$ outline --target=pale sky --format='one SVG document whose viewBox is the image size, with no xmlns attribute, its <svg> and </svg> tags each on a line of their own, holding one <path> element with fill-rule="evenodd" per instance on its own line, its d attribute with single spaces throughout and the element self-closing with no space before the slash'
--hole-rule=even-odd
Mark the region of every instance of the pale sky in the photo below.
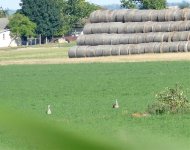
<svg viewBox="0 0 190 150">
<path fill-rule="evenodd" d="M 4 8 L 14 9 L 18 9 L 19 7 L 20 0 L 0 0 L 0 6 L 2 6 Z M 96 4 L 103 5 L 116 4 L 120 4 L 120 0 L 86 0 L 88 1 Z M 183 0 L 168 0 L 168 2 L 180 2 Z M 190 2 L 190 0 L 185 0 L 188 1 Z"/>
</svg>

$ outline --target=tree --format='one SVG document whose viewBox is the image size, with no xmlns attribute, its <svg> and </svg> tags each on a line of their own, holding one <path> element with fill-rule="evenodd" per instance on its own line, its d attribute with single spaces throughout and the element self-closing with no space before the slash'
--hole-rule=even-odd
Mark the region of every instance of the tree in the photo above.
<svg viewBox="0 0 190 150">
<path fill-rule="evenodd" d="M 12 35 L 13 39 L 11 42 L 15 39 L 19 37 L 23 37 L 27 38 L 28 37 L 35 36 L 35 34 L 36 24 L 30 21 L 29 18 L 21 14 L 17 13 L 15 14 L 11 17 L 9 22 L 8 27 L 9 28 L 11 32 L 11 37 Z"/>
<path fill-rule="evenodd" d="M 4 10 L 1 6 L 0 8 L 0 18 L 4 18 L 4 17 L 8 16 L 8 10 Z"/>
<path fill-rule="evenodd" d="M 166 0 L 121 0 L 121 7 L 126 8 L 133 8 L 148 9 L 162 9 L 166 8 Z"/>
<path fill-rule="evenodd" d="M 178 5 L 180 9 L 189 8 L 190 7 L 190 3 L 184 0 L 185 1 L 183 1 Z"/>
<path fill-rule="evenodd" d="M 37 34 L 41 34 L 43 40 L 45 40 L 45 37 L 48 37 L 50 40 L 58 31 L 63 25 L 63 23 L 61 15 L 61 7 L 59 4 L 58 0 L 21 0 L 21 10 L 19 10 L 20 13 L 25 15 L 29 17 L 30 19 L 31 20 L 36 23 L 37 26 L 36 31 Z"/>
<path fill-rule="evenodd" d="M 83 26 L 85 22 L 81 21 L 88 18 L 91 12 L 95 11 L 96 10 L 101 8 L 101 7 L 94 4 L 89 3 L 84 0 L 66 0 L 62 2 L 62 14 L 64 22 L 64 27 L 61 29 L 63 29 L 65 33 L 69 32 L 71 29 L 77 26 Z"/>
</svg>

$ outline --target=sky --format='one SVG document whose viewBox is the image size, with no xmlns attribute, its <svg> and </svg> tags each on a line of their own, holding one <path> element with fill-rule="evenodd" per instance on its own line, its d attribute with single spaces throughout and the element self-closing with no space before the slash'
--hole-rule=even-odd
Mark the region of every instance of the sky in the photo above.
<svg viewBox="0 0 190 150">
<path fill-rule="evenodd" d="M 2 6 L 4 8 L 15 9 L 13 10 L 18 9 L 19 9 L 19 6 L 20 0 L 0 0 L 0 6 Z M 103 5 L 115 4 L 119 4 L 120 2 L 120 0 L 86 0 L 88 1 L 96 4 Z M 168 0 L 168 2 L 180 2 L 183 0 Z M 186 0 L 189 1 L 190 3 L 190 0 Z"/>
</svg>

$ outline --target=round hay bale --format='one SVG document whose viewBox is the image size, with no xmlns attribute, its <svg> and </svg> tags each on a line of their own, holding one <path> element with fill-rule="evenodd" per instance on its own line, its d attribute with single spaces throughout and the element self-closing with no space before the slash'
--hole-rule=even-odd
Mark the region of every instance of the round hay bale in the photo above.
<svg viewBox="0 0 190 150">
<path fill-rule="evenodd" d="M 128 23 L 126 27 L 125 28 L 125 33 L 135 33 L 136 31 L 136 25 L 140 24 L 136 22 L 133 23 Z"/>
<path fill-rule="evenodd" d="M 172 32 L 170 30 L 171 22 L 160 22 L 161 26 L 160 30 L 157 32 Z M 157 28 L 156 30 L 158 30 Z"/>
<path fill-rule="evenodd" d="M 161 53 L 166 53 L 170 52 L 170 45 L 172 44 L 165 42 L 163 43 L 161 43 L 160 49 Z"/>
<path fill-rule="evenodd" d="M 138 44 L 131 44 L 129 47 L 130 54 L 139 54 L 140 45 Z"/>
<path fill-rule="evenodd" d="M 136 34 L 130 34 L 129 39 L 129 44 L 137 44 L 137 38 Z"/>
<path fill-rule="evenodd" d="M 172 35 L 172 40 L 171 41 L 175 42 L 180 41 L 181 37 L 181 33 L 179 32 L 174 32 L 173 37 Z"/>
<path fill-rule="evenodd" d="M 110 11 L 109 12 L 107 18 L 109 22 L 116 22 L 117 12 L 116 10 L 112 10 Z"/>
<path fill-rule="evenodd" d="M 145 43 L 146 41 L 146 36 L 143 35 L 145 34 L 141 34 L 141 36 L 137 36 L 137 43 Z"/>
<path fill-rule="evenodd" d="M 178 32 L 181 33 L 180 40 L 181 41 L 189 41 L 190 39 L 190 31 L 186 31 L 182 32 Z"/>
<path fill-rule="evenodd" d="M 95 23 L 97 24 L 92 24 L 92 26 L 91 30 L 92 34 L 101 33 L 101 31 L 102 23 Z"/>
<path fill-rule="evenodd" d="M 87 49 L 90 47 L 88 46 L 78 46 L 77 50 L 76 51 L 76 56 L 77 58 L 86 57 Z"/>
<path fill-rule="evenodd" d="M 108 45 L 103 45 L 105 46 L 101 46 L 102 51 L 102 55 L 105 56 L 111 56 L 112 55 L 111 51 L 112 53 L 112 47 Z"/>
<path fill-rule="evenodd" d="M 133 9 L 128 9 L 130 10 L 126 10 L 126 12 L 124 16 L 124 22 L 134 22 L 133 19 L 133 18 L 135 15 L 135 13 L 139 10 Z"/>
<path fill-rule="evenodd" d="M 152 10 L 151 12 L 150 10 L 151 18 L 150 16 L 151 20 L 151 21 L 156 22 L 158 21 L 158 15 L 157 11 Z"/>
<path fill-rule="evenodd" d="M 110 28 L 111 24 L 109 23 L 105 23 L 101 24 L 101 30 L 100 28 L 101 32 L 102 33 L 110 33 Z"/>
<path fill-rule="evenodd" d="M 113 23 L 110 25 L 110 32 L 108 33 L 118 33 L 118 31 L 120 27 L 122 24 L 123 23 L 117 22 Z"/>
<path fill-rule="evenodd" d="M 153 48 L 153 52 L 156 53 L 160 53 L 160 48 L 161 44 L 159 43 L 155 43 Z"/>
<path fill-rule="evenodd" d="M 105 46 L 106 45 L 99 45 L 95 47 L 94 46 L 95 52 L 95 57 L 98 57 L 103 56 L 103 50 Z"/>
<path fill-rule="evenodd" d="M 83 45 L 89 45 L 93 46 L 94 44 L 94 34 L 89 34 L 91 35 L 83 35 L 85 39 L 84 43 L 85 42 Z"/>
<path fill-rule="evenodd" d="M 183 20 L 183 12 L 180 10 L 175 10 L 174 15 L 173 13 L 174 17 L 174 21 L 179 21 Z"/>
<path fill-rule="evenodd" d="M 141 22 L 142 20 L 142 12 L 138 10 L 135 12 L 135 14 L 133 18 L 133 22 Z"/>
<path fill-rule="evenodd" d="M 146 33 L 148 34 L 144 34 L 144 36 L 146 43 L 154 42 L 154 37 L 157 35 L 154 33 Z"/>
<path fill-rule="evenodd" d="M 143 33 L 144 31 L 144 23 L 139 23 L 135 25 L 135 33 Z"/>
<path fill-rule="evenodd" d="M 158 11 L 158 20 L 159 22 L 163 22 L 166 21 L 165 18 L 167 12 L 165 11 L 167 10 L 160 10 L 162 11 Z"/>
<path fill-rule="evenodd" d="M 161 42 L 168 41 L 169 40 L 169 36 L 167 37 L 166 35 L 168 34 L 166 33 L 159 32 L 155 34 L 154 39 L 153 41 L 156 42 Z"/>
<path fill-rule="evenodd" d="M 155 22 L 152 28 L 152 32 L 162 32 L 162 24 L 161 23 L 157 23 L 157 25 Z"/>
<path fill-rule="evenodd" d="M 104 45 L 104 37 L 107 35 L 105 34 L 95 34 L 91 35 L 93 37 L 90 39 L 88 39 L 88 37 L 85 38 L 89 40 L 93 40 L 90 42 L 94 44 L 91 45 L 96 45 L 94 46 L 99 45 Z"/>
<path fill-rule="evenodd" d="M 103 41 L 103 44 L 101 45 L 111 45 L 112 40 L 112 36 L 108 34 L 104 34 L 102 35 L 103 39 L 102 37 Z M 98 37 L 97 36 L 97 38 L 98 38 Z M 100 45 L 100 44 L 99 43 L 99 45 Z"/>
<path fill-rule="evenodd" d="M 144 54 L 145 52 L 145 48 L 147 43 L 141 43 L 143 44 L 138 44 L 138 48 L 137 46 L 138 50 L 139 55 L 140 54 Z"/>
<path fill-rule="evenodd" d="M 179 48 L 179 42 L 171 42 L 170 45 L 170 52 L 178 52 Z"/>
<path fill-rule="evenodd" d="M 120 51 L 120 55 L 129 55 L 129 45 L 118 45 L 119 51 Z"/>
<path fill-rule="evenodd" d="M 118 25 L 118 32 L 117 30 L 118 34 L 124 34 L 125 32 L 125 25 L 126 27 L 125 23 L 120 23 L 122 24 Z"/>
<path fill-rule="evenodd" d="M 119 45 L 120 43 L 120 36 L 123 36 L 121 35 L 113 34 L 115 35 L 111 35 L 110 40 L 111 38 L 111 45 Z"/>
<path fill-rule="evenodd" d="M 95 11 L 90 14 L 90 22 L 93 23 L 97 23 L 99 20 L 97 13 L 98 15 L 98 11 L 101 11 L 99 10 L 97 11 Z"/>
<path fill-rule="evenodd" d="M 186 23 L 184 22 L 180 22 L 182 23 L 179 23 L 178 27 L 178 31 L 186 31 Z"/>
<path fill-rule="evenodd" d="M 187 47 L 188 52 L 190 52 L 190 42 L 188 42 Z"/>
<path fill-rule="evenodd" d="M 188 8 L 182 10 L 183 21 L 184 20 L 185 21 L 190 20 L 190 9 L 186 9 Z"/>
<path fill-rule="evenodd" d="M 77 39 L 77 45 L 85 45 L 85 39 L 86 35 L 80 35 Z"/>
<path fill-rule="evenodd" d="M 174 21 L 175 19 L 175 15 L 174 17 L 175 10 L 171 9 L 167 9 L 169 10 L 166 10 L 165 17 L 165 21 Z"/>
<path fill-rule="evenodd" d="M 119 43 L 122 44 L 129 44 L 129 38 L 128 34 L 123 34 L 123 36 L 120 36 L 119 39 Z"/>
<path fill-rule="evenodd" d="M 178 51 L 181 52 L 188 52 L 188 42 L 180 42 L 179 44 Z"/>
<path fill-rule="evenodd" d="M 119 10 L 116 12 L 116 22 L 125 22 L 125 21 L 124 17 L 127 12 L 127 10 L 123 9 Z"/>
<path fill-rule="evenodd" d="M 95 57 L 95 47 L 97 46 L 89 46 L 86 51 L 86 57 Z"/>
<path fill-rule="evenodd" d="M 145 43 L 145 50 L 144 48 L 145 53 L 154 53 L 154 51 L 153 51 L 155 43 Z"/>
<path fill-rule="evenodd" d="M 92 34 L 92 28 L 93 24 L 87 24 L 84 26 L 83 33 L 86 34 Z"/>
<path fill-rule="evenodd" d="M 76 51 L 78 47 L 76 46 L 72 47 L 71 47 L 68 52 L 69 59 L 70 58 L 76 58 Z"/>
<path fill-rule="evenodd" d="M 143 33 L 153 32 L 153 23 L 151 22 L 145 22 L 144 24 L 144 28 Z"/>
<path fill-rule="evenodd" d="M 112 45 L 111 54 L 112 56 L 116 56 L 120 55 L 120 50 L 118 45 L 114 45 L 113 47 Z"/>
<path fill-rule="evenodd" d="M 152 10 L 139 10 L 139 13 L 141 13 L 142 22 L 151 21 L 152 17 L 151 16 Z"/>
</svg>

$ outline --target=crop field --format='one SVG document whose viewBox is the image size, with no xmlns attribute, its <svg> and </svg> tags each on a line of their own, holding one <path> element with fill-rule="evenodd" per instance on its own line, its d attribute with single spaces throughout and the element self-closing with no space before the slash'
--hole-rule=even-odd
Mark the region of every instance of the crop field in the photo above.
<svg viewBox="0 0 190 150">
<path fill-rule="evenodd" d="M 12 109 L 18 110 L 24 113 L 29 113 L 40 118 L 42 118 L 66 128 L 70 130 L 75 131 L 89 138 L 93 135 L 103 137 L 108 140 L 114 140 L 116 143 L 120 141 L 124 145 L 129 142 L 137 146 L 150 141 L 157 143 L 160 147 L 160 141 L 162 145 L 167 144 L 175 149 L 189 149 L 190 145 L 189 141 L 190 137 L 190 118 L 189 114 L 152 116 L 143 118 L 132 118 L 131 114 L 137 112 L 146 112 L 147 106 L 155 100 L 155 94 L 167 87 L 172 87 L 178 82 L 187 90 L 188 98 L 190 99 L 189 89 L 190 87 L 190 61 L 175 61 L 165 62 L 145 62 L 123 63 L 90 63 L 68 64 L 24 65 L 18 65 L 0 66 L 0 101 L 2 105 Z M 0 142 L 4 149 L 34 149 L 33 145 L 28 145 L 18 138 L 13 138 L 7 130 L 0 131 Z M 119 101 L 120 109 L 113 109 L 112 106 L 116 99 Z M 52 115 L 46 115 L 47 105 L 51 105 Z M 6 59 L 0 55 L 0 60 Z M 154 149 L 158 146 L 155 144 Z"/>
</svg>

